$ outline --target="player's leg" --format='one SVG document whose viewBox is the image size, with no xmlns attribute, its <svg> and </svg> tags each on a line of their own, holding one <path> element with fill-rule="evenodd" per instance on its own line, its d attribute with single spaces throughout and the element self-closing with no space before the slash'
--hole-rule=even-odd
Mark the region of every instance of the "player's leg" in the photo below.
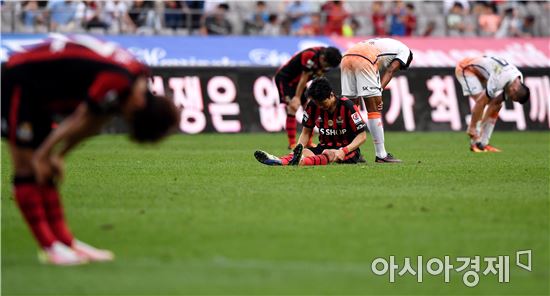
<svg viewBox="0 0 550 296">
<path fill-rule="evenodd" d="M 480 135 L 481 133 L 480 145 L 485 151 L 490 152 L 501 152 L 502 150 L 493 146 L 488 143 L 490 143 L 490 139 L 494 130 L 496 122 L 497 121 L 499 112 L 502 106 L 502 103 L 496 103 L 490 102 L 482 120 L 482 123 L 480 127 Z"/>
<path fill-rule="evenodd" d="M 293 149 L 296 143 L 297 123 L 295 115 L 296 115 L 297 109 L 296 104 L 291 104 L 291 101 L 294 95 L 295 91 L 289 86 L 288 82 L 276 75 L 275 80 L 279 94 L 280 102 L 281 103 L 286 105 L 286 120 L 285 129 L 287 134 L 288 144 L 288 148 Z"/>
<path fill-rule="evenodd" d="M 484 150 L 480 144 L 480 128 L 476 119 L 476 114 L 483 112 L 484 104 L 483 100 L 486 99 L 483 92 L 484 88 L 482 83 L 476 75 L 463 68 L 459 65 L 455 70 L 455 76 L 461 85 L 464 97 L 470 97 L 475 102 L 471 110 L 472 114 L 467 132 L 470 139 L 470 150 L 473 152 L 484 152 Z"/>
<path fill-rule="evenodd" d="M 357 71 L 357 86 L 359 96 L 363 97 L 366 108 L 368 113 L 367 126 L 372 137 L 376 155 L 375 162 L 380 163 L 399 163 L 401 160 L 394 158 L 392 154 L 387 152 L 385 148 L 385 139 L 384 132 L 381 109 L 382 103 L 382 93 L 379 74 L 375 66 L 367 63 L 364 63 L 363 67 Z"/>
<path fill-rule="evenodd" d="M 42 262 L 59 265 L 73 265 L 87 263 L 86 259 L 82 257 L 58 240 L 49 223 L 48 215 L 44 206 L 44 202 L 42 192 L 42 186 L 36 183 L 33 172 L 31 162 L 34 151 L 31 149 L 18 147 L 14 144 L 10 144 L 10 152 L 14 168 L 14 190 L 15 200 L 34 237 L 41 248 L 40 258 Z"/>
</svg>

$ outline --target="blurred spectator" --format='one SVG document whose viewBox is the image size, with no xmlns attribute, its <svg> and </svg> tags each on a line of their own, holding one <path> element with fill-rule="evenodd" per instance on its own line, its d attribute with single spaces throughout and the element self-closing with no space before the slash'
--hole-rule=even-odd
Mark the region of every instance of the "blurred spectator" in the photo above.
<svg viewBox="0 0 550 296">
<path fill-rule="evenodd" d="M 138 28 L 148 28 L 153 29 L 155 26 L 155 9 L 154 11 L 155 6 L 154 1 L 133 0 L 131 4 L 128 14 L 134 26 Z"/>
<path fill-rule="evenodd" d="M 390 33 L 390 35 L 395 36 L 404 36 L 406 31 L 405 24 L 405 20 L 406 10 L 403 1 L 397 0 L 399 1 L 394 1 L 394 6 L 391 10 Z"/>
<path fill-rule="evenodd" d="M 432 36 L 436 28 L 436 24 L 435 21 L 431 20 L 432 21 L 429 21 L 424 31 L 421 35 L 421 36 L 426 37 Z"/>
<path fill-rule="evenodd" d="M 276 36 L 281 35 L 281 27 L 279 23 L 278 16 L 275 14 L 270 14 L 268 18 L 268 21 L 263 28 L 261 34 L 267 36 Z"/>
<path fill-rule="evenodd" d="M 290 19 L 288 18 L 287 18 L 283 20 L 280 25 L 280 35 L 282 36 L 286 36 L 291 35 L 292 31 L 292 23 Z"/>
<path fill-rule="evenodd" d="M 311 23 L 310 13 L 313 13 L 311 6 L 309 2 L 297 1 L 293 1 L 287 5 L 286 10 L 287 20 L 290 21 L 291 27 L 291 33 L 298 32 L 302 27 Z"/>
<path fill-rule="evenodd" d="M 343 29 L 344 23 L 347 18 L 350 14 L 344 9 L 342 1 L 329 1 L 322 6 L 322 10 L 326 15 L 326 21 L 325 25 L 324 30 L 325 35 L 337 35 L 341 36 L 343 33 Z"/>
<path fill-rule="evenodd" d="M 349 22 L 344 25 L 343 30 L 343 36 L 346 37 L 351 37 L 356 36 L 358 31 L 360 28 L 360 24 L 357 19 L 353 18 L 349 21 Z"/>
<path fill-rule="evenodd" d="M 182 1 L 164 1 L 164 26 L 167 28 L 176 29 L 184 27 L 184 14 L 185 12 L 184 7 L 185 7 Z"/>
<path fill-rule="evenodd" d="M 479 15 L 478 22 L 481 36 L 494 36 L 498 29 L 500 24 L 500 17 L 497 13 L 497 8 L 495 4 L 486 2 L 484 6 L 481 14 Z"/>
<path fill-rule="evenodd" d="M 510 7 L 505 10 L 505 14 L 501 22 L 498 30 L 494 36 L 498 38 L 509 37 L 519 37 L 522 35 L 521 30 L 522 24 L 522 20 L 519 18 L 517 9 Z"/>
<path fill-rule="evenodd" d="M 78 4 L 75 18 L 80 21 L 83 27 L 88 30 L 93 28 L 108 29 L 110 25 L 104 14 L 101 6 L 102 4 L 97 1 L 90 0 L 86 0 L 79 3 Z"/>
<path fill-rule="evenodd" d="M 244 35 L 257 35 L 261 33 L 265 24 L 268 20 L 269 16 L 266 10 L 266 5 L 264 1 L 259 1 L 256 3 L 255 12 L 251 16 L 251 18 L 245 22 L 244 27 Z"/>
<path fill-rule="evenodd" d="M 311 15 L 311 20 L 310 24 L 307 24 L 302 27 L 297 33 L 297 35 L 304 36 L 318 36 L 322 35 L 322 29 L 321 16 L 319 13 L 315 13 Z"/>
<path fill-rule="evenodd" d="M 185 13 L 183 16 L 183 20 L 186 28 L 190 26 L 190 29 L 195 30 L 201 28 L 201 20 L 203 17 L 204 11 L 205 1 L 188 1 L 190 0 L 182 2 L 184 7 L 183 9 Z M 189 15 L 191 18 L 189 21 Z"/>
<path fill-rule="evenodd" d="M 464 33 L 465 27 L 465 15 L 464 9 L 462 4 L 463 3 L 456 1 L 446 17 L 447 31 L 448 36 L 460 36 Z"/>
<path fill-rule="evenodd" d="M 34 29 L 37 24 L 44 24 L 44 17 L 41 8 L 44 8 L 47 2 L 41 1 L 22 1 L 23 12 L 21 17 L 24 26 L 28 29 Z M 42 5 L 42 7 L 39 6 Z"/>
<path fill-rule="evenodd" d="M 535 33 L 535 18 L 533 15 L 529 15 L 524 18 L 522 23 L 521 25 L 520 32 L 522 37 L 531 37 L 536 36 Z"/>
<path fill-rule="evenodd" d="M 55 31 L 69 31 L 75 29 L 75 16 L 77 7 L 76 3 L 70 0 L 52 0 L 48 3 L 47 8 L 49 12 L 50 20 L 50 30 Z"/>
<path fill-rule="evenodd" d="M 125 1 L 114 0 L 105 2 L 104 10 L 106 22 L 109 24 L 111 30 L 118 32 L 135 32 L 135 27 L 132 21 L 129 16 L 128 11 L 129 9 Z"/>
<path fill-rule="evenodd" d="M 229 10 L 228 4 L 224 3 L 219 4 L 217 8 L 213 14 L 206 17 L 204 25 L 201 29 L 201 33 L 204 35 L 230 35 L 232 32 L 232 25 L 228 20 L 226 15 Z"/>
<path fill-rule="evenodd" d="M 385 36 L 386 34 L 386 14 L 384 10 L 383 11 L 383 6 L 382 2 L 378 1 L 376 1 L 372 3 L 372 16 L 371 16 L 373 27 L 373 35 L 378 36 Z"/>
<path fill-rule="evenodd" d="M 416 15 L 414 11 L 414 6 L 411 2 L 406 5 L 406 13 L 404 17 L 405 31 L 405 36 L 411 36 L 416 32 L 417 20 Z"/>
<path fill-rule="evenodd" d="M 461 4 L 461 5 L 463 9 L 464 13 L 468 13 L 468 12 L 470 8 L 470 4 L 468 0 L 444 0 L 443 3 L 443 7 L 445 14 L 449 14 L 455 5 L 457 3 Z"/>
</svg>

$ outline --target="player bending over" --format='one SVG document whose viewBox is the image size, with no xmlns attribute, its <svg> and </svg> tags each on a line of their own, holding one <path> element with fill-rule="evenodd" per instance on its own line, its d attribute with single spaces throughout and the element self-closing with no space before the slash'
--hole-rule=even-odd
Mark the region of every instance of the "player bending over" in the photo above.
<svg viewBox="0 0 550 296">
<path fill-rule="evenodd" d="M 470 138 L 470 150 L 474 152 L 501 152 L 501 150 L 489 144 L 503 101 L 508 100 L 524 104 L 529 100 L 530 94 L 529 88 L 523 82 L 523 75 L 517 68 L 501 58 L 496 57 L 482 56 L 483 57 L 466 58 L 460 61 L 455 70 L 455 75 L 462 87 L 464 96 L 471 96 L 475 103 L 472 112 L 470 123 L 467 132 Z"/>
<path fill-rule="evenodd" d="M 293 149 L 296 143 L 296 132 L 297 124 L 295 116 L 296 112 L 300 106 L 305 106 L 307 99 L 304 93 L 307 82 L 317 77 L 322 77 L 326 71 L 339 66 L 342 57 L 340 52 L 337 48 L 331 47 L 312 47 L 304 50 L 296 54 L 284 65 L 278 69 L 274 79 L 278 90 L 281 104 L 286 104 L 287 119 L 286 117 L 286 127 L 289 149 Z"/>
<path fill-rule="evenodd" d="M 401 42 L 390 38 L 374 38 L 358 43 L 350 48 L 342 57 L 341 71 L 342 95 L 355 99 L 363 99 L 365 103 L 368 114 L 368 118 L 367 125 L 372 137 L 376 155 L 375 162 L 380 163 L 399 163 L 401 160 L 394 158 L 392 154 L 386 152 L 384 141 L 384 131 L 381 113 L 383 105 L 382 98 L 382 92 L 397 71 L 407 69 L 412 61 L 413 57 L 412 53 L 408 47 Z M 380 79 L 380 73 L 383 73 L 381 81 Z"/>
<path fill-rule="evenodd" d="M 74 265 L 94 261 L 109 261 L 115 257 L 111 251 L 97 249 L 74 238 L 66 223 L 57 184 L 63 176 L 63 160 L 66 154 L 85 138 L 97 133 L 105 122 L 113 115 L 121 115 L 130 126 L 132 138 L 139 142 L 153 142 L 159 140 L 177 123 L 178 115 L 172 102 L 164 98 L 155 97 L 147 88 L 148 69 L 130 54 L 111 43 L 105 43 L 88 36 L 75 36 L 73 40 L 65 39 L 55 39 L 44 43 L 26 52 L 13 55 L 2 69 L 1 108 L 2 137 L 7 139 L 14 169 L 13 181 L 15 200 L 34 237 L 42 250 L 39 257 L 42 262 L 58 265 Z M 54 130 L 52 125 L 59 116 L 66 116 Z"/>
<path fill-rule="evenodd" d="M 360 147 L 366 140 L 365 124 L 358 109 L 351 100 L 336 97 L 327 79 L 323 78 L 317 78 L 311 84 L 307 91 L 307 96 L 311 99 L 305 110 L 302 123 L 303 129 L 293 153 L 279 158 L 263 151 L 256 151 L 254 155 L 259 162 L 268 165 L 326 165 L 333 162 L 353 164 L 358 162 L 360 155 Z M 311 137 L 315 126 L 319 129 L 319 144 L 314 148 L 304 148 Z"/>
</svg>

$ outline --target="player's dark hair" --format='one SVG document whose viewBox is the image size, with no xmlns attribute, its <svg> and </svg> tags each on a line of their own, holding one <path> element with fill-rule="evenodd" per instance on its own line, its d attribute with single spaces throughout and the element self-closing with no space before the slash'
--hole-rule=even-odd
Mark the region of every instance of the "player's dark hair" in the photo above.
<svg viewBox="0 0 550 296">
<path fill-rule="evenodd" d="M 327 63 L 332 67 L 338 67 L 341 61 L 342 57 L 341 53 L 340 53 L 339 49 L 338 49 L 334 47 L 328 47 L 323 50 L 323 54 Z"/>
<path fill-rule="evenodd" d="M 329 98 L 333 90 L 327 78 L 323 77 L 321 77 L 313 80 L 311 84 L 307 90 L 307 96 L 309 97 L 316 102 L 321 102 Z"/>
<path fill-rule="evenodd" d="M 179 121 L 179 114 L 173 102 L 164 97 L 156 96 L 149 92 L 148 91 L 146 106 L 142 109 L 135 112 L 130 123 L 131 133 L 131 138 L 140 143 L 149 142 L 155 142 L 166 136 L 169 132 Z"/>
<path fill-rule="evenodd" d="M 528 87 L 523 83 L 521 83 L 522 88 L 518 91 L 518 98 L 517 102 L 518 102 L 521 104 L 525 104 L 530 98 L 530 91 Z"/>
</svg>

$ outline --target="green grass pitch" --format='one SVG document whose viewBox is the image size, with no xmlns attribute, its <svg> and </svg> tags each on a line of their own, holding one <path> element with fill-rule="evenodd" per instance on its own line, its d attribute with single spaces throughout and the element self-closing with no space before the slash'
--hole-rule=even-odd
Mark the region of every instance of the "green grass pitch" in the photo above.
<svg viewBox="0 0 550 296">
<path fill-rule="evenodd" d="M 2 295 L 124 294 L 129 295 L 194 294 L 394 294 L 434 295 L 459 294 L 528 295 L 549 293 L 549 182 L 550 132 L 496 132 L 492 141 L 505 152 L 498 154 L 475 154 L 468 152 L 465 133 L 386 133 L 388 150 L 406 162 L 399 165 L 375 164 L 370 136 L 362 149 L 369 163 L 355 166 L 335 165 L 320 167 L 268 167 L 257 163 L 252 154 L 258 148 L 277 154 L 287 153 L 283 134 L 272 134 L 173 136 L 160 145 L 141 147 L 128 141 L 125 136 L 102 135 L 87 141 L 68 157 L 65 182 L 62 187 L 67 216 L 74 233 L 82 240 L 114 251 L 118 258 L 112 263 L 63 268 L 39 265 L 36 258 L 36 247 L 11 197 L 10 181 L 11 169 L 6 144 L 2 143 Z M 469 289 L 462 283 L 462 273 L 451 272 L 450 283 L 444 283 L 443 275 L 431 276 L 424 271 L 424 282 L 418 283 L 413 275 L 396 276 L 395 283 L 389 283 L 387 274 L 379 277 L 370 270 L 374 258 L 394 255 L 401 269 L 404 257 L 441 257 L 510 255 L 510 283 L 499 283 L 496 275 L 481 275 L 478 286 Z M 532 249 L 532 272 L 519 269 L 515 263 L 515 251 Z"/>
</svg>

